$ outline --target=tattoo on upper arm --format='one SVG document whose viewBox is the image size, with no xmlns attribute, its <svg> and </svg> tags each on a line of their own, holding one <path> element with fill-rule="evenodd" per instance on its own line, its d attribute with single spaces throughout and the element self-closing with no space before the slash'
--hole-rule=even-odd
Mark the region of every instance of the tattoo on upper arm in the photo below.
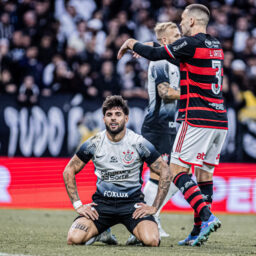
<svg viewBox="0 0 256 256">
<path fill-rule="evenodd" d="M 85 166 L 84 162 L 83 162 L 76 156 L 74 156 L 70 161 L 68 164 L 68 167 L 74 169 L 76 174 L 77 173 L 84 167 L 84 164 Z"/>
</svg>

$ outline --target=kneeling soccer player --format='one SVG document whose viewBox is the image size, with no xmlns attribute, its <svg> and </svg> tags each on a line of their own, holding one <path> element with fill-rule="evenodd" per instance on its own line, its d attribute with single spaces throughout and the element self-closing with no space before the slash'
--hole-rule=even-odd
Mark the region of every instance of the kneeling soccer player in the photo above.
<svg viewBox="0 0 256 256">
<path fill-rule="evenodd" d="M 101 241 L 110 244 L 117 244 L 117 241 L 109 231 L 109 228 L 119 223 L 123 224 L 139 240 L 146 246 L 158 246 L 160 241 L 158 227 L 152 215 L 155 214 L 161 205 L 168 191 L 172 177 L 168 166 L 151 143 L 141 136 L 126 128 L 129 111 L 126 101 L 120 96 L 109 96 L 104 102 L 102 107 L 103 113 L 103 118 L 106 129 L 87 140 L 72 158 L 66 167 L 63 174 L 67 192 L 74 207 L 79 215 L 74 221 L 69 230 L 67 240 L 67 244 L 90 244 L 95 241 Z M 87 205 L 83 205 L 79 198 L 76 184 L 75 175 L 81 171 L 85 165 L 91 159 L 93 161 L 97 178 L 97 189 L 92 198 L 93 202 Z M 148 164 L 153 171 L 160 175 L 158 193 L 152 206 L 145 205 L 144 196 L 141 190 L 142 183 L 141 174 L 144 161 Z"/>
</svg>

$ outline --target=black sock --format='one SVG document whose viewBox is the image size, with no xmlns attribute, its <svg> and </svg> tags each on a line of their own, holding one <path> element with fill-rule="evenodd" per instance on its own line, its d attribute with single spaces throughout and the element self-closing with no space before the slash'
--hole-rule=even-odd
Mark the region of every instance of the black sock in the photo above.
<svg viewBox="0 0 256 256">
<path fill-rule="evenodd" d="M 204 221 L 208 220 L 211 214 L 211 213 L 204 200 L 203 199 L 201 192 L 199 188 L 196 183 L 192 180 L 188 174 L 184 172 L 180 172 L 182 173 L 177 174 L 174 179 L 173 182 L 179 189 L 182 193 L 183 193 L 184 197 L 191 206 L 199 215 L 202 221 Z"/>
</svg>

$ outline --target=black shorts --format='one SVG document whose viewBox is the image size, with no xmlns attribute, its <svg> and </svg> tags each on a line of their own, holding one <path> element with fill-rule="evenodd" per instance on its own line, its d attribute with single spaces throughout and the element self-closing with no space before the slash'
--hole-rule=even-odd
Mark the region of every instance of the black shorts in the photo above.
<svg viewBox="0 0 256 256">
<path fill-rule="evenodd" d="M 170 161 L 170 156 L 175 139 L 176 135 L 177 134 L 165 134 L 149 132 L 142 129 L 142 136 L 152 143 L 160 154 L 163 156 L 169 157 L 168 158 L 168 165 Z"/>
<path fill-rule="evenodd" d="M 121 224 L 125 225 L 129 232 L 133 233 L 134 228 L 136 227 L 138 223 L 142 221 L 147 220 L 155 222 L 154 216 L 150 215 L 143 218 L 135 219 L 132 218 L 132 213 L 136 210 L 135 205 L 137 203 L 145 203 L 145 201 L 140 199 L 136 200 L 113 200 L 98 198 L 93 198 L 93 202 L 99 204 L 93 207 L 97 210 L 99 216 L 98 220 L 93 221 L 99 233 L 99 234 L 103 232 L 109 228 L 117 224 Z M 84 216 L 78 216 L 75 220 L 79 218 Z"/>
</svg>

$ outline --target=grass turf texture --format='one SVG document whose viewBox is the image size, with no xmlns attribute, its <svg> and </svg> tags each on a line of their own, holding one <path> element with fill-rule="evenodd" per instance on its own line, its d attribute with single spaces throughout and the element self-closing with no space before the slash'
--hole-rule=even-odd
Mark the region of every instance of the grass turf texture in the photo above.
<svg viewBox="0 0 256 256">
<path fill-rule="evenodd" d="M 14 210 L 0 209 L 0 253 L 19 254 L 54 256 L 70 255 L 74 256 L 89 255 L 98 255 L 105 256 L 120 255 L 124 256 L 129 255 L 137 256 L 166 255 L 180 255 L 184 256 L 205 255 L 256 255 L 256 215 L 220 215 L 218 216 L 222 222 L 222 228 L 210 236 L 208 242 L 200 247 L 183 247 L 177 245 L 178 241 L 184 239 L 188 234 L 192 227 L 192 223 L 193 219 L 192 215 L 182 214 L 161 214 L 162 227 L 172 235 L 168 238 L 163 238 L 159 248 L 153 248 L 138 246 L 124 246 L 129 234 L 125 227 L 121 225 L 117 225 L 112 228 L 112 231 L 116 236 L 119 242 L 118 246 L 110 246 L 100 243 L 96 243 L 90 246 L 70 246 L 66 245 L 66 238 L 67 232 L 76 214 L 74 211 L 28 210 Z"/>
</svg>

